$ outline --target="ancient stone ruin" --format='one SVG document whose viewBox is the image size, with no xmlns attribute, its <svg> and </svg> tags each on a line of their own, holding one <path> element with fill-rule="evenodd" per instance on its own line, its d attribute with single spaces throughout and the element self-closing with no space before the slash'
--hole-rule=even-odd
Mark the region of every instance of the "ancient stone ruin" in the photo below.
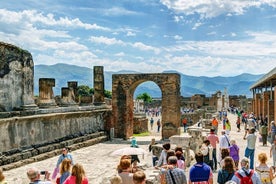
<svg viewBox="0 0 276 184">
<path fill-rule="evenodd" d="M 1 85 L 0 94 L 0 112 L 5 112 L 14 110 L 19 109 L 33 109 L 37 107 L 34 103 L 33 94 L 33 85 L 34 65 L 33 61 L 32 56 L 28 51 L 24 50 L 12 45 L 4 43 L 0 43 L 0 51 L 1 55 L 0 62 L 0 87 Z"/>
</svg>

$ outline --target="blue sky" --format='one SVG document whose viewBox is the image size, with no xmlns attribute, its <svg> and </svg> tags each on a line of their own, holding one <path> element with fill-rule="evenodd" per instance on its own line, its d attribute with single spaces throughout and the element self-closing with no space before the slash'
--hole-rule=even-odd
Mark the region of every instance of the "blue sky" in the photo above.
<svg viewBox="0 0 276 184">
<path fill-rule="evenodd" d="M 35 65 L 42 64 L 52 65 L 58 63 L 64 63 L 92 68 L 96 65 L 102 65 L 106 71 L 134 70 L 138 72 L 157 73 L 167 70 L 175 70 L 188 75 L 199 76 L 234 76 L 243 73 L 262 74 L 268 72 L 276 66 L 276 0 L 135 0 L 40 0 L 8 0 L 0 2 L 0 41 L 13 44 L 31 52 Z"/>
</svg>

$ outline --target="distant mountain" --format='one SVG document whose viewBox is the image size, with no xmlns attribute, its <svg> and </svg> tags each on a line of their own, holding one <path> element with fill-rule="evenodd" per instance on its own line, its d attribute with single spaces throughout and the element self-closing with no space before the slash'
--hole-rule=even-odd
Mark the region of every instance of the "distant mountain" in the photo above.
<svg viewBox="0 0 276 184">
<path fill-rule="evenodd" d="M 222 93 L 226 87 L 228 94 L 233 95 L 245 95 L 248 97 L 252 97 L 252 92 L 249 91 L 250 86 L 264 75 L 254 75 L 245 73 L 237 76 L 231 77 L 209 77 L 201 76 L 199 77 L 186 75 L 176 71 L 164 71 L 164 73 L 179 73 L 181 76 L 181 95 L 185 97 L 191 96 L 195 94 L 204 94 L 207 96 L 209 96 L 220 90 Z M 34 94 L 37 95 L 39 94 L 38 87 L 39 89 L 38 82 L 39 78 L 54 78 L 55 80 L 54 95 L 61 95 L 61 87 L 67 87 L 67 81 L 77 81 L 79 85 L 86 85 L 93 88 L 93 69 L 85 67 L 81 67 L 73 65 L 63 64 L 56 64 L 54 65 L 34 65 Z M 153 97 L 161 97 L 161 92 L 158 86 L 153 82 L 145 82 L 140 85 L 136 88 L 134 96 L 146 92 Z M 123 70 L 116 72 L 108 71 L 104 71 L 105 83 L 105 89 L 111 91 L 112 89 L 112 74 L 118 74 L 137 73 L 139 72 Z"/>
</svg>

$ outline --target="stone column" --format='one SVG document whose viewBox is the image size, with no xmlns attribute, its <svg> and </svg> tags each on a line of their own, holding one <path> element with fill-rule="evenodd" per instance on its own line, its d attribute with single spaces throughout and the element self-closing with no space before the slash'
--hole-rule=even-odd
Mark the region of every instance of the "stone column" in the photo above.
<svg viewBox="0 0 276 184">
<path fill-rule="evenodd" d="M 38 106 L 41 108 L 48 108 L 55 107 L 57 106 L 55 101 L 54 99 L 54 95 L 52 87 L 56 86 L 55 85 L 55 79 L 51 78 L 40 78 L 39 81 L 39 93 Z"/>
<path fill-rule="evenodd" d="M 258 92 L 255 96 L 255 101 L 256 99 L 255 104 L 255 110 L 254 114 L 258 116 L 260 115 L 260 103 L 261 99 L 259 98 L 261 98 L 261 94 L 259 93 Z"/>
<path fill-rule="evenodd" d="M 101 105 L 105 104 L 104 95 L 104 71 L 103 66 L 94 66 L 94 72 L 93 70 L 94 76 L 94 105 Z"/>
<path fill-rule="evenodd" d="M 61 87 L 61 106 L 68 106 L 77 105 L 75 101 L 74 100 L 74 96 L 75 98 L 73 88 L 69 87 L 71 88 L 67 87 L 63 87 L 62 89 Z"/>
<path fill-rule="evenodd" d="M 78 102 L 77 95 L 78 97 L 77 87 L 78 89 L 78 82 L 76 81 L 68 81 L 68 86 L 69 90 L 71 87 L 73 90 L 74 95 L 73 100 L 76 102 Z"/>
<path fill-rule="evenodd" d="M 263 92 L 262 108 L 262 112 L 264 118 L 267 114 L 268 116 L 269 110 L 269 102 L 270 92 L 266 91 L 267 92 Z"/>
</svg>

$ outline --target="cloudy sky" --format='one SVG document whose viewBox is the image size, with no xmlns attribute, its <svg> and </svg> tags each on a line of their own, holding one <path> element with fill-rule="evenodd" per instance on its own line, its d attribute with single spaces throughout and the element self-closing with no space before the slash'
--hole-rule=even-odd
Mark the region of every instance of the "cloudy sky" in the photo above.
<svg viewBox="0 0 276 184">
<path fill-rule="evenodd" d="M 0 41 L 13 44 L 31 52 L 35 65 L 42 64 L 52 65 L 58 63 L 64 63 L 92 68 L 96 65 L 102 65 L 106 71 L 131 70 L 148 73 L 157 73 L 166 70 L 175 70 L 188 75 L 199 76 L 233 76 L 243 73 L 262 74 L 268 72 L 276 66 L 276 0 L 8 0 L 0 2 Z"/>
</svg>

